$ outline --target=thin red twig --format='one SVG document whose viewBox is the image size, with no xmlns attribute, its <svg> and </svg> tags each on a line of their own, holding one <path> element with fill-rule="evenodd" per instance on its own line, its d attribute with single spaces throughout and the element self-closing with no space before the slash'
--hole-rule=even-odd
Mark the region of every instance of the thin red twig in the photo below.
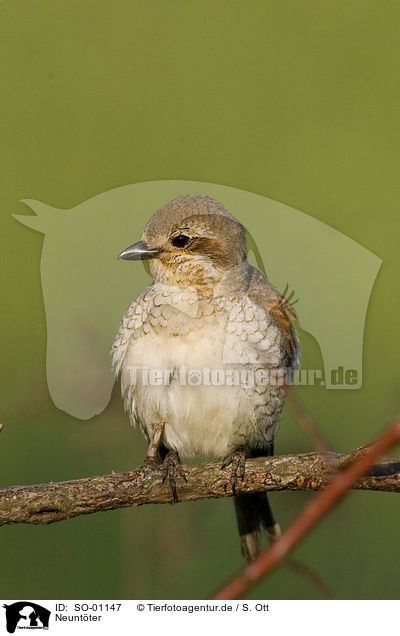
<svg viewBox="0 0 400 636">
<path fill-rule="evenodd" d="M 282 534 L 281 538 L 260 554 L 253 562 L 248 565 L 214 595 L 212 599 L 229 600 L 238 598 L 246 593 L 262 578 L 279 564 L 293 548 L 333 507 L 338 501 L 344 497 L 357 479 L 364 475 L 376 460 L 391 447 L 400 441 L 400 419 L 398 419 L 374 442 L 367 448 L 365 453 L 355 462 L 342 471 L 336 474 L 330 486 L 313 500 L 295 520 L 291 526 Z"/>
<path fill-rule="evenodd" d="M 307 565 L 301 562 L 296 559 L 290 558 L 286 558 L 282 565 L 286 566 L 290 569 L 295 572 L 304 579 L 308 581 L 309 584 L 313 585 L 316 590 L 322 595 L 326 597 L 333 598 L 334 596 L 333 592 L 321 577 L 314 569 Z"/>
<path fill-rule="evenodd" d="M 331 450 L 328 443 L 315 422 L 306 409 L 292 386 L 289 388 L 286 399 L 287 403 L 289 406 L 299 424 L 312 440 L 317 450 L 326 451 Z"/>
</svg>

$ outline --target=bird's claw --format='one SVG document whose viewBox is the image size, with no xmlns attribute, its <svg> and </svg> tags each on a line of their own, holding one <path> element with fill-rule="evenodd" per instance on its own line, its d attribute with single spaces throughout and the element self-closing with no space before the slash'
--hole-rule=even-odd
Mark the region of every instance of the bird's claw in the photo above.
<svg viewBox="0 0 400 636">
<path fill-rule="evenodd" d="M 221 469 L 225 468 L 229 465 L 231 465 L 231 485 L 233 494 L 237 493 L 236 492 L 236 486 L 239 478 L 242 482 L 245 475 L 245 468 L 246 458 L 245 451 L 244 447 L 240 447 L 232 453 L 226 457 L 222 464 Z"/>
<path fill-rule="evenodd" d="M 180 462 L 179 456 L 177 452 L 169 450 L 164 459 L 162 466 L 163 476 L 162 483 L 164 484 L 167 478 L 172 492 L 173 498 L 173 502 L 178 502 L 177 489 L 176 478 L 181 477 L 187 484 L 187 478 L 185 473 Z"/>
</svg>

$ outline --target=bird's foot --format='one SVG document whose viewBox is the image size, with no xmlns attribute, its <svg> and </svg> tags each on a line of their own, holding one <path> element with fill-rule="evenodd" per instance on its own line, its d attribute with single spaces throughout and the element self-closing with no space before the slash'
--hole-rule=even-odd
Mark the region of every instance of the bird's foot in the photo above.
<svg viewBox="0 0 400 636">
<path fill-rule="evenodd" d="M 163 460 L 161 453 L 161 449 L 162 445 L 161 439 L 164 431 L 165 423 L 163 422 L 159 422 L 154 425 L 153 430 L 153 434 L 148 447 L 147 455 L 145 460 L 145 464 L 152 466 L 161 464 Z"/>
<path fill-rule="evenodd" d="M 166 455 L 162 465 L 163 477 L 162 484 L 168 479 L 169 484 L 172 492 L 174 503 L 178 502 L 177 489 L 176 478 L 181 477 L 187 484 L 187 478 L 185 473 L 183 470 L 178 453 L 172 450 L 169 450 Z"/>
<path fill-rule="evenodd" d="M 246 456 L 244 447 L 239 447 L 232 453 L 226 457 L 222 464 L 221 469 L 223 469 L 230 465 L 231 465 L 231 482 L 232 490 L 233 494 L 236 494 L 236 486 L 239 478 L 242 482 L 245 475 L 245 470 Z"/>
</svg>

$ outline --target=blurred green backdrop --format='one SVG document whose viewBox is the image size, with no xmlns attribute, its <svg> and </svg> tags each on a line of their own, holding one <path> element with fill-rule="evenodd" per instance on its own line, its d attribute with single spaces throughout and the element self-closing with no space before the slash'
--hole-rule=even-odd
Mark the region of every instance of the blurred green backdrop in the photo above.
<svg viewBox="0 0 400 636">
<path fill-rule="evenodd" d="M 1 242 L 1 421 L 6 425 L 0 436 L 0 486 L 66 479 L 132 468 L 142 460 L 146 446 L 140 434 L 130 428 L 116 387 L 109 409 L 89 422 L 78 421 L 56 409 L 48 396 L 45 372 L 46 329 L 39 270 L 42 236 L 19 225 L 10 214 L 27 212 L 20 198 L 35 198 L 61 208 L 70 207 L 110 188 L 145 180 L 184 179 L 215 182 L 259 193 L 302 210 L 346 234 L 384 260 L 370 302 L 365 333 L 363 389 L 354 391 L 302 388 L 298 392 L 335 450 L 344 451 L 368 441 L 399 411 L 398 273 L 399 269 L 399 127 L 400 87 L 398 79 L 400 4 L 395 0 L 248 0 L 115 0 L 111 3 L 98 0 L 6 0 L 0 4 L 1 134 L 0 238 Z M 108 512 L 44 527 L 1 527 L 0 558 L 1 563 L 0 596 L 4 598 L 200 598 L 208 595 L 242 564 L 231 501 L 226 500 Z M 315 569 L 339 598 L 398 598 L 400 592 L 398 527 L 399 509 L 396 494 L 353 493 L 299 547 L 296 556 Z M 319 598 L 319 592 L 294 573 L 283 567 L 254 590 L 253 598 Z M 311 443 L 286 411 L 276 447 L 279 453 L 312 450 Z M 272 499 L 282 525 L 286 526 L 311 495 L 281 492 Z M 320 365 L 319 349 L 312 337 L 303 333 L 304 367 Z"/>
</svg>

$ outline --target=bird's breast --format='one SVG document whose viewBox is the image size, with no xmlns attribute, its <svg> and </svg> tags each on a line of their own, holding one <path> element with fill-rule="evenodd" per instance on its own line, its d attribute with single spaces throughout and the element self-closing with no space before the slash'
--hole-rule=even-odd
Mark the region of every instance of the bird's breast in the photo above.
<svg viewBox="0 0 400 636">
<path fill-rule="evenodd" d="M 241 378 L 227 374 L 228 367 L 243 370 L 243 354 L 241 364 L 226 365 L 228 343 L 228 355 L 233 349 L 230 338 L 240 343 L 242 353 L 248 350 L 251 363 L 254 345 L 251 340 L 245 341 L 229 327 L 229 314 L 220 307 L 198 307 L 195 314 L 168 304 L 153 305 L 136 336 L 131 339 L 122 368 L 122 384 L 128 410 L 150 437 L 155 422 L 165 421 L 165 444 L 185 456 L 209 456 L 224 457 L 238 446 L 249 444 L 255 446 L 266 433 L 266 423 L 280 407 L 280 401 L 266 390 L 244 388 Z"/>
</svg>

